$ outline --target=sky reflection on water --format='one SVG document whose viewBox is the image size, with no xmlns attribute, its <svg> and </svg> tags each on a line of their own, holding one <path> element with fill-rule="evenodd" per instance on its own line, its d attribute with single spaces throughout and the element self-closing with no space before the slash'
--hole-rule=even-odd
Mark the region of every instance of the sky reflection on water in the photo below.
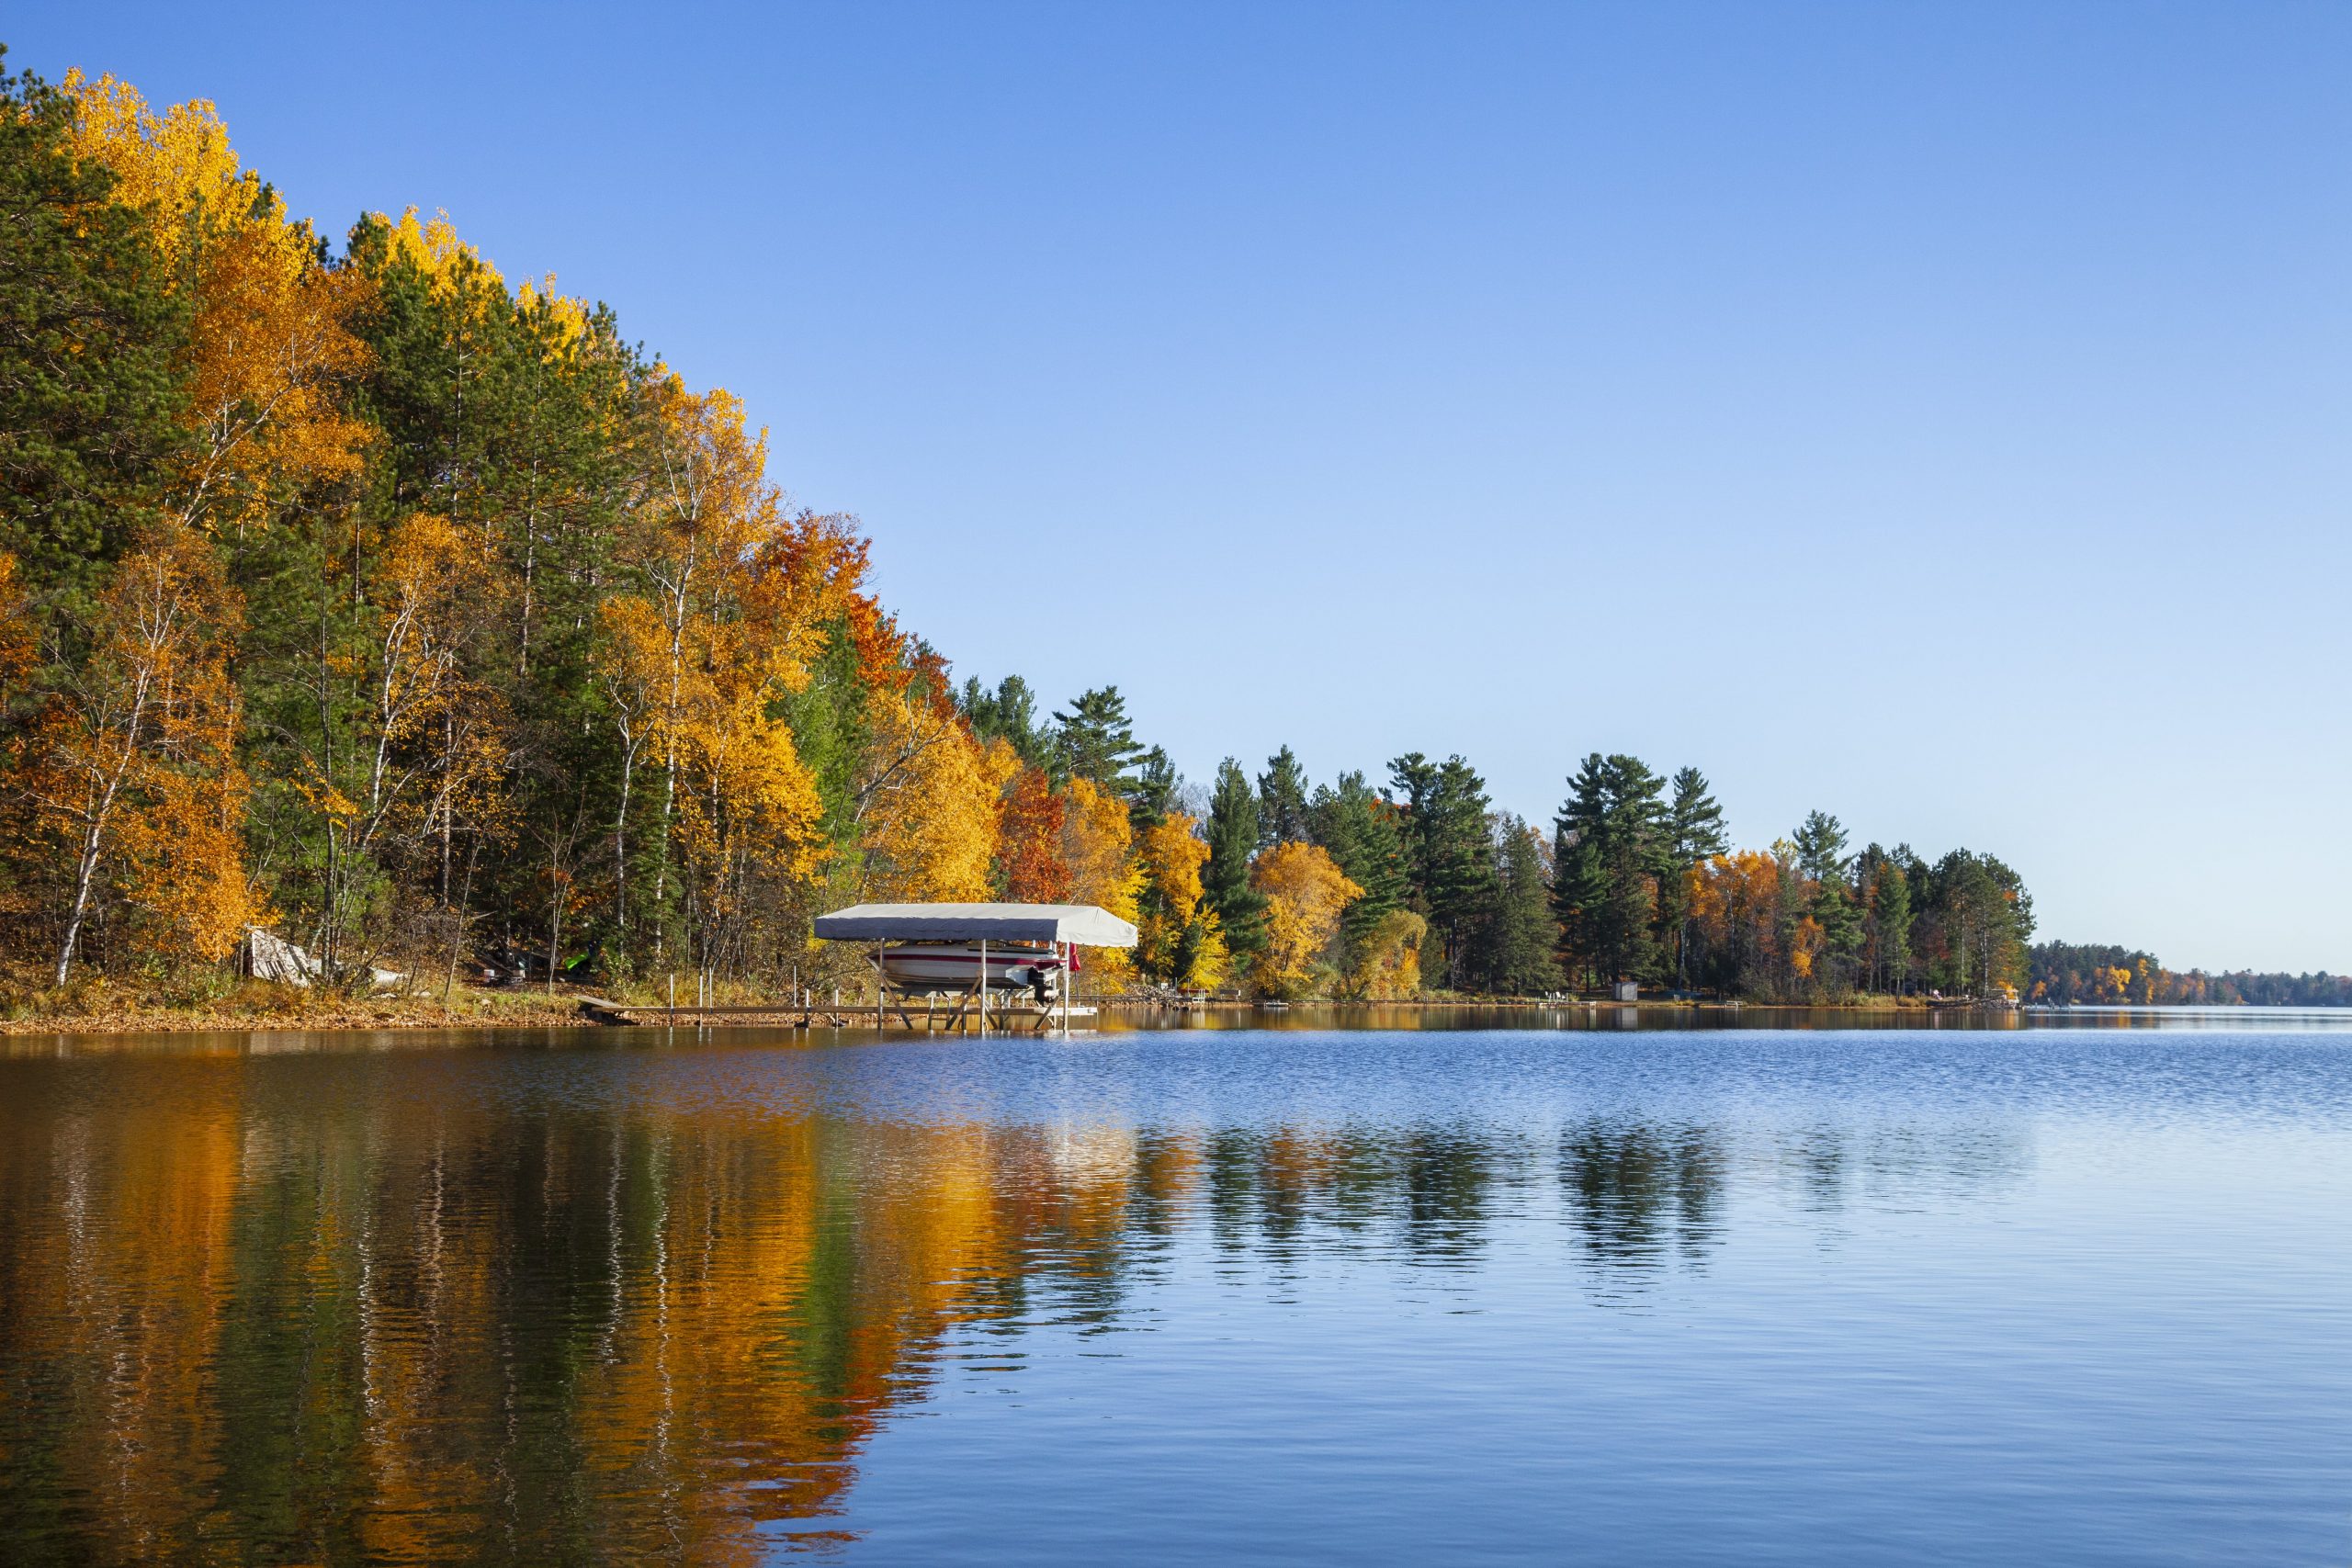
<svg viewBox="0 0 2352 1568">
<path fill-rule="evenodd" d="M 0 1058 L 0 1560 L 747 1561 L 809 1551 L 853 1562 L 1232 1561 L 2339 1562 L 2352 1553 L 2352 1035 L 2307 1030 L 2122 1030 L 1355 1032 L 1301 1027 L 955 1043 L 630 1032 L 524 1037 L 184 1041 Z"/>
</svg>

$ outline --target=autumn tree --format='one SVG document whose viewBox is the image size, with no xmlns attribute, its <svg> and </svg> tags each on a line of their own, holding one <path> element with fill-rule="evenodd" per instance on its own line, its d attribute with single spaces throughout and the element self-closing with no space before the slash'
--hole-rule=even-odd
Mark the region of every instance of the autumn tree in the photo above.
<svg viewBox="0 0 2352 1568">
<path fill-rule="evenodd" d="M 364 277 L 322 265 L 319 243 L 307 222 L 288 220 L 278 194 L 239 163 L 213 106 L 200 100 L 153 113 L 134 88 L 107 76 L 86 82 L 75 74 L 64 84 L 75 99 L 74 146 L 83 158 L 114 172 L 116 200 L 143 211 L 165 276 L 189 302 L 189 328 L 179 377 L 190 438 L 180 449 L 167 502 L 178 522 L 217 534 L 266 524 L 276 504 L 301 487 L 356 473 L 368 430 L 345 409 L 341 385 L 367 365 L 368 354 L 346 322 L 367 299 Z"/>
<path fill-rule="evenodd" d="M 1204 906 L 1201 871 L 1210 856 L 1210 847 L 1197 833 L 1198 820 L 1180 811 L 1169 811 L 1139 835 L 1136 848 L 1143 879 L 1137 902 L 1139 940 L 1134 960 L 1145 976 L 1185 987 L 1213 987 L 1224 977 L 1228 953 L 1216 914 Z"/>
<path fill-rule="evenodd" d="M 1131 923 L 1140 923 L 1140 902 L 1148 874 L 1134 855 L 1131 820 L 1125 804 L 1116 795 L 1090 780 L 1072 777 L 1065 786 L 1061 837 L 1061 860 L 1069 871 L 1070 901 L 1095 905 Z M 1094 974 L 1115 988 L 1133 971 L 1133 959 L 1125 951 L 1113 949 L 1091 958 Z"/>
<path fill-rule="evenodd" d="M 1726 996 L 1779 996 L 1790 972 L 1789 943 L 1791 922 L 1785 919 L 1787 890 L 1794 873 L 1770 852 L 1740 849 L 1715 856 L 1694 870 L 1691 878 L 1692 977 Z"/>
<path fill-rule="evenodd" d="M 1003 872 L 1005 897 L 1017 901 L 1057 903 L 1070 901 L 1072 882 L 1062 842 L 1068 803 L 1064 795 L 1056 792 L 1043 769 L 1021 762 L 1010 743 L 1000 738 L 988 742 L 991 749 L 1002 747 L 1007 757 L 995 764 L 998 769 L 1010 765 L 1013 776 L 1005 789 L 1001 817 L 998 859 Z"/>
<path fill-rule="evenodd" d="M 1261 996 L 1289 998 L 1332 988 L 1339 979 L 1339 939 L 1342 912 L 1363 892 L 1320 847 L 1294 839 L 1274 845 L 1259 857 L 1250 877 L 1264 905 L 1264 939 L 1249 969 L 1250 987 Z"/>
<path fill-rule="evenodd" d="M 60 852 L 65 874 L 52 978 L 62 987 L 80 951 L 86 925 L 110 890 L 143 926 L 141 947 L 216 959 L 232 951 L 247 919 L 248 903 L 240 835 L 245 783 L 233 753 L 240 708 L 226 667 L 238 611 L 204 542 L 187 529 L 167 528 L 119 561 L 100 593 L 86 632 L 90 653 L 52 695 L 33 730 L 28 786 L 39 827 Z"/>
<path fill-rule="evenodd" d="M 876 695 L 875 739 L 869 765 L 874 770 L 862 822 L 870 890 L 877 897 L 917 901 L 985 899 L 989 895 L 1001 794 L 1010 768 L 1019 765 L 1008 748 L 982 749 L 943 690 L 920 674 L 899 690 Z"/>
<path fill-rule="evenodd" d="M 1390 908 L 1356 935 L 1347 936 L 1342 980 L 1343 994 L 1352 998 L 1367 1000 L 1399 1000 L 1414 998 L 1421 992 L 1420 953 L 1427 929 L 1425 919 L 1415 911 L 1399 907 Z M 1343 927 L 1354 906 L 1352 902 L 1342 915 Z"/>
</svg>

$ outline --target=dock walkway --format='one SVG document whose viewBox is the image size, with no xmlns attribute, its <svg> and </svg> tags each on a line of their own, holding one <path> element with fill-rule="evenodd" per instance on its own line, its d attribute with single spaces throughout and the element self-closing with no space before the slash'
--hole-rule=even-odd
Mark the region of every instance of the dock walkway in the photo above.
<svg viewBox="0 0 2352 1568">
<path fill-rule="evenodd" d="M 730 1026 L 845 1029 L 862 1025 L 885 1029 L 894 1016 L 907 1030 L 922 1032 L 970 1032 L 981 1027 L 978 1009 L 966 996 L 953 1008 L 907 999 L 880 1005 L 808 1000 L 721 1006 L 703 1005 L 626 1004 L 588 997 L 578 1004 L 583 1016 L 600 1024 L 641 1027 L 689 1027 Z M 985 1024 L 990 1032 L 1046 1033 L 1064 1021 L 1092 1020 L 1098 1010 L 1084 1004 L 1039 1010 L 1034 1003 L 1017 1004 L 992 998 Z"/>
</svg>

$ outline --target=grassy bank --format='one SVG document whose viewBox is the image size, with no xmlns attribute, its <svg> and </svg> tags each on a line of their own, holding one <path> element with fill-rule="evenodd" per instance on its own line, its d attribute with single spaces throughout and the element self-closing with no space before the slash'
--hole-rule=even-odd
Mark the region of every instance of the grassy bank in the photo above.
<svg viewBox="0 0 2352 1568">
<path fill-rule="evenodd" d="M 458 987 L 447 994 L 356 996 L 250 980 L 214 989 L 131 986 L 94 981 L 57 990 L 27 987 L 0 993 L 0 1033 L 104 1033 L 575 1026 L 582 1023 L 574 989 L 560 987 L 552 995 L 539 987 L 493 990 Z"/>
</svg>

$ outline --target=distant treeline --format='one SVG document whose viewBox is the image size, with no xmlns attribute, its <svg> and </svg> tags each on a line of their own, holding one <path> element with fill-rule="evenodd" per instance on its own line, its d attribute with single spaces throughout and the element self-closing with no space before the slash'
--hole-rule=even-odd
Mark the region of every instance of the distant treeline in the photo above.
<svg viewBox="0 0 2352 1568">
<path fill-rule="evenodd" d="M 863 899 L 1062 899 L 1098 903 L 1135 920 L 1142 943 L 1093 966 L 1094 984 L 1228 987 L 1283 997 L 1543 992 L 1615 981 L 1727 996 L 1826 1000 L 1863 991 L 1988 995 L 2025 985 L 2032 905 L 2018 874 L 1988 854 L 1849 848 L 1837 818 L 1817 812 L 1764 849 L 1733 849 L 1704 777 L 1595 753 L 1546 827 L 1498 811 L 1468 762 L 1414 754 L 1314 785 L 1285 748 L 1253 776 L 1228 760 L 1206 786 L 1187 787 L 1105 686 L 1046 714 L 1023 682 L 951 683 L 944 660 L 876 603 L 856 520 L 789 509 L 734 397 L 695 390 L 622 335 L 614 315 L 534 281 L 513 286 L 440 220 L 363 214 L 337 255 L 235 156 L 209 105 L 153 110 L 119 82 L 0 77 L 0 956 L 19 990 L 89 976 L 226 976 L 248 927 L 271 927 L 357 985 L 375 968 L 446 980 L 478 961 L 622 989 L 695 970 L 773 986 L 859 962 L 808 939 L 812 914 Z"/>
<path fill-rule="evenodd" d="M 2211 975 L 2201 970 L 2169 971 L 2151 953 L 2113 945 L 2048 942 L 2030 949 L 2029 995 L 2031 1000 L 2076 1005 L 2230 1005 L 2324 1007 L 2352 1006 L 2352 977 L 2320 972 L 2301 975 L 2245 971 Z"/>
<path fill-rule="evenodd" d="M 1239 984 L 1266 995 L 1380 998 L 1437 992 L 1532 995 L 1631 979 L 1654 989 L 1815 1001 L 1873 993 L 2010 994 L 2023 978 L 2032 906 L 2018 876 L 1996 858 L 1957 850 L 1930 863 L 1905 846 L 1852 852 L 1839 820 L 1818 810 L 1766 850 L 1733 850 L 1706 778 L 1694 767 L 1664 777 L 1633 756 L 1592 754 L 1573 777 L 1548 832 L 1493 806 L 1480 774 L 1461 757 L 1398 756 L 1377 788 L 1360 771 L 1312 786 L 1287 746 L 1253 776 L 1229 757 L 1206 788 L 1182 787 L 1161 751 L 1136 744 L 1116 690 L 1091 693 L 1046 720 L 1025 680 L 1011 676 L 992 690 L 967 680 L 958 702 L 977 735 L 1009 747 L 1040 779 L 1041 801 L 1069 779 L 1090 780 L 1136 805 L 1145 855 L 1146 974 L 1182 986 Z M 1161 902 L 1171 865 L 1152 835 L 1169 835 L 1199 860 L 1198 889 L 1181 912 Z M 1049 897 L 1054 884 L 1015 875 L 1013 896 Z M 1152 931 L 1175 933 L 1163 948 L 1148 939 Z"/>
</svg>

